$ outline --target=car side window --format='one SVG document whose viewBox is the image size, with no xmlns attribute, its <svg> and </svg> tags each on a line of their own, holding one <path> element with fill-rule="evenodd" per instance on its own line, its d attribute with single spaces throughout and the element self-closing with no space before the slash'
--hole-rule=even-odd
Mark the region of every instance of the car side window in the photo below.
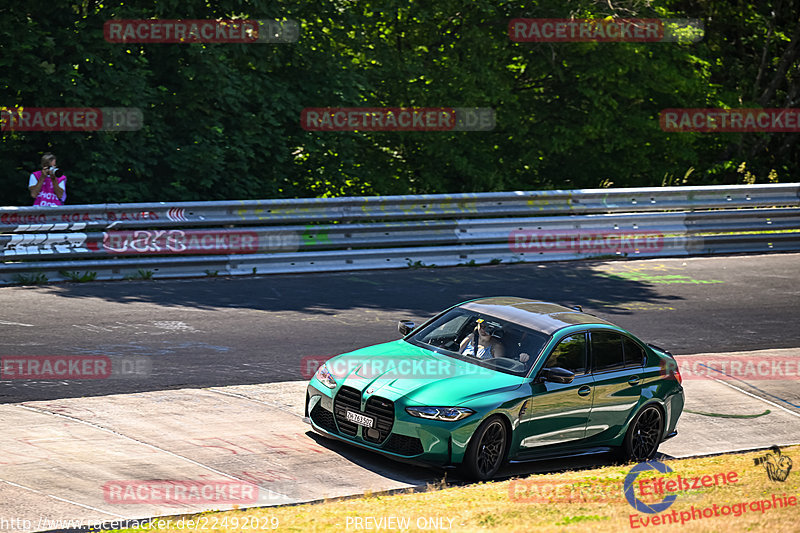
<svg viewBox="0 0 800 533">
<path fill-rule="evenodd" d="M 625 361 L 622 335 L 608 332 L 591 332 L 591 349 L 594 372 L 600 372 L 621 369 L 625 367 Z"/>
<path fill-rule="evenodd" d="M 627 368 L 640 367 L 644 365 L 645 355 L 644 350 L 638 344 L 628 337 L 623 337 L 623 341 L 625 362 L 625 367 Z"/>
<path fill-rule="evenodd" d="M 568 336 L 561 340 L 553 350 L 545 363 L 544 368 L 560 367 L 570 371 L 577 375 L 586 373 L 586 342 L 585 335 L 581 333 L 576 335 Z"/>
</svg>

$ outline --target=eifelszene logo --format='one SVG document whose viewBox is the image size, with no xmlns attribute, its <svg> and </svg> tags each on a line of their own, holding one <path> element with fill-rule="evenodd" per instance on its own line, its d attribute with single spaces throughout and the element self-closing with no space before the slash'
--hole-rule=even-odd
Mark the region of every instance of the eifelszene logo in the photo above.
<svg viewBox="0 0 800 533">
<path fill-rule="evenodd" d="M 665 474 L 673 472 L 671 468 L 665 464 L 657 461 L 647 461 L 634 466 L 626 477 L 623 486 L 623 490 L 626 499 L 630 505 L 640 512 L 651 514 L 659 513 L 669 508 L 677 499 L 677 495 L 673 494 L 668 495 L 660 502 L 649 504 L 643 502 L 637 498 L 634 489 L 634 484 L 640 473 L 652 470 Z"/>
<path fill-rule="evenodd" d="M 715 486 L 721 486 L 739 482 L 738 475 L 735 471 L 725 472 L 719 472 L 712 475 L 707 475 L 688 477 L 678 474 L 674 479 L 666 476 L 674 471 L 666 464 L 656 461 L 647 461 L 634 466 L 626 477 L 623 486 L 624 495 L 630 505 L 640 512 L 650 514 L 656 514 L 666 510 L 674 503 L 677 498 L 676 492 L 683 492 L 703 489 Z M 666 494 L 660 503 L 645 503 L 637 497 L 634 488 L 638 484 L 638 496 L 658 496 Z M 640 474 L 655 469 L 661 476 L 636 481 Z"/>
<path fill-rule="evenodd" d="M 775 445 L 770 448 L 771 452 L 765 455 L 754 459 L 755 466 L 764 465 L 768 478 L 772 481 L 785 482 L 789 475 L 792 467 L 792 461 L 787 455 L 782 455 L 779 447 Z"/>
</svg>

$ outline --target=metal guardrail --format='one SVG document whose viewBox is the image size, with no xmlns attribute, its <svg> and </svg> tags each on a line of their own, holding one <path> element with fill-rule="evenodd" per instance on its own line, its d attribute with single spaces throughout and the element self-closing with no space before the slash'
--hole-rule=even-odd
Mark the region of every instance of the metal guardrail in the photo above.
<svg viewBox="0 0 800 533">
<path fill-rule="evenodd" d="M 647 257 L 800 250 L 800 183 L 760 185 L 509 192 L 501 193 L 188 203 L 112 204 L 39 208 L 29 207 L 0 207 L 0 283 L 12 283 L 45 277 L 49 280 L 71 279 L 78 272 L 96 273 L 96 279 L 201 276 L 320 271 L 576 259 L 596 257 Z"/>
<path fill-rule="evenodd" d="M 768 184 L 760 185 L 606 189 L 457 194 L 234 201 L 166 203 L 110 204 L 42 208 L 28 207 L 0 207 L 0 232 L 37 231 L 75 231 L 123 229 L 146 227 L 187 227 L 225 225 L 303 224 L 324 221 L 351 222 L 357 221 L 501 217 L 505 216 L 568 215 L 597 213 L 642 212 L 677 210 L 682 211 L 798 205 L 798 184 Z"/>
</svg>

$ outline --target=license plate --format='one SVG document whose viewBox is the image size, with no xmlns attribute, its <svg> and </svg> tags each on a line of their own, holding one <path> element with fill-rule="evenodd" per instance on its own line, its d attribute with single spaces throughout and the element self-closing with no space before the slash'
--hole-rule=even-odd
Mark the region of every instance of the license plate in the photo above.
<svg viewBox="0 0 800 533">
<path fill-rule="evenodd" d="M 373 418 L 352 411 L 346 410 L 346 419 L 349 421 L 368 428 L 372 428 L 374 424 Z"/>
</svg>

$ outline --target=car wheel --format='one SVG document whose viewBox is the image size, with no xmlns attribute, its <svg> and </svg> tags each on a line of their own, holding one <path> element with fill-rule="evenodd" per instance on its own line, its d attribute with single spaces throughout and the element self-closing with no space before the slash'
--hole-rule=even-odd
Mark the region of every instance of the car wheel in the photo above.
<svg viewBox="0 0 800 533">
<path fill-rule="evenodd" d="M 466 475 L 472 479 L 479 480 L 487 480 L 492 478 L 502 466 L 505 457 L 507 438 L 507 432 L 506 427 L 499 416 L 493 416 L 482 423 L 474 433 L 467 450 L 462 466 Z"/>
<path fill-rule="evenodd" d="M 664 418 L 660 410 L 656 407 L 651 405 L 639 412 L 629 427 L 623 447 L 625 459 L 634 462 L 643 462 L 649 460 L 655 455 L 660 444 L 664 426 Z"/>
</svg>

